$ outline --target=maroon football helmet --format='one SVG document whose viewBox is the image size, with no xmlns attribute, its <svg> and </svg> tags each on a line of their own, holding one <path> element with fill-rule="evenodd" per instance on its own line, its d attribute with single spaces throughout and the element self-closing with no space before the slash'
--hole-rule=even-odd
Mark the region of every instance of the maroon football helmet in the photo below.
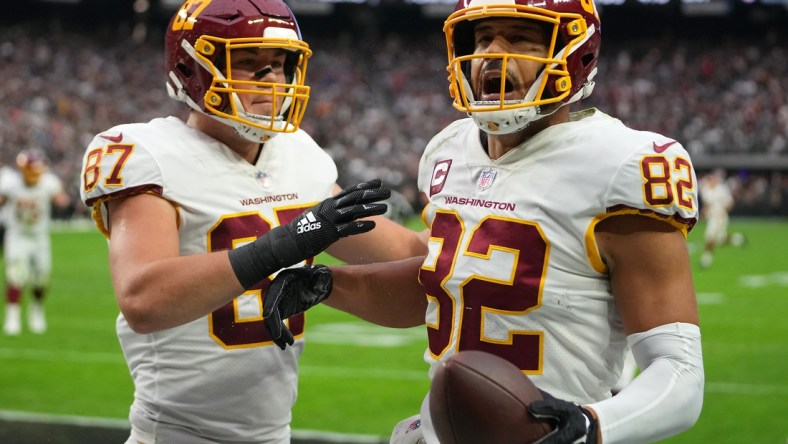
<svg viewBox="0 0 788 444">
<path fill-rule="evenodd" d="M 448 49 L 450 93 L 454 100 L 453 106 L 461 111 L 469 113 L 479 127 L 490 134 L 507 134 L 523 129 L 531 122 L 550 114 L 560 107 L 586 97 L 592 93 L 601 38 L 599 17 L 593 0 L 459 0 L 454 11 L 445 22 L 444 29 Z M 484 53 L 474 54 L 474 25 L 480 21 L 489 18 L 513 18 L 543 22 L 551 39 L 546 59 L 513 53 Z M 504 65 L 516 59 L 528 59 L 545 65 L 524 97 L 514 100 L 505 98 L 506 73 L 503 69 L 499 100 L 476 100 L 472 91 L 469 67 L 473 59 L 492 59 L 500 59 Z"/>
<path fill-rule="evenodd" d="M 17 155 L 16 160 L 17 167 L 22 174 L 25 184 L 30 187 L 34 186 L 39 182 L 41 177 L 46 170 L 47 164 L 43 154 L 36 150 L 23 150 Z"/>
<path fill-rule="evenodd" d="M 312 52 L 303 40 L 294 14 L 282 0 L 187 0 L 171 19 L 166 34 L 166 69 L 168 74 L 167 87 L 170 96 L 186 103 L 191 107 L 235 128 L 238 133 L 252 141 L 263 141 L 279 133 L 296 131 L 304 114 L 309 96 L 309 87 L 305 85 L 307 62 Z M 286 83 L 273 83 L 256 80 L 240 80 L 232 78 L 231 50 L 240 48 L 283 49 L 287 53 L 285 64 Z M 267 115 L 254 114 L 244 109 L 238 97 L 239 93 L 271 96 L 274 104 L 272 112 Z M 275 106 L 283 99 L 282 106 Z"/>
</svg>

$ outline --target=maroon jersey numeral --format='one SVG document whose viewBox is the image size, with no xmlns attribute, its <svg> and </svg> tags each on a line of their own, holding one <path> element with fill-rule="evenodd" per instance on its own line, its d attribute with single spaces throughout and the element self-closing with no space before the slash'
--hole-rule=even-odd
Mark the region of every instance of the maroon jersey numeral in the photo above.
<svg viewBox="0 0 788 444">
<path fill-rule="evenodd" d="M 225 348 L 239 348 L 252 347 L 272 344 L 272 339 L 265 328 L 262 317 L 250 319 L 239 318 L 237 314 L 237 299 L 212 312 L 209 316 L 209 335 Z M 208 232 L 208 252 L 215 251 L 227 250 L 252 241 L 265 234 L 272 229 L 272 224 L 256 212 L 251 212 L 225 216 Z M 244 295 L 256 298 L 262 314 L 262 303 L 271 280 L 270 277 L 265 277 L 258 283 L 246 291 Z M 293 220 L 308 207 L 302 208 L 291 208 L 276 210 L 277 216 L 280 224 L 286 224 Z M 304 333 L 304 315 L 300 314 L 292 317 L 287 322 L 290 330 L 295 337 Z"/>
<path fill-rule="evenodd" d="M 450 347 L 451 338 L 458 335 L 457 350 L 482 350 L 505 358 L 527 373 L 537 374 L 542 372 L 542 355 L 543 331 L 510 330 L 506 339 L 493 339 L 485 336 L 485 323 L 488 315 L 520 315 L 537 308 L 541 305 L 541 298 L 550 246 L 537 224 L 526 221 L 490 216 L 481 221 L 472 231 L 467 245 L 461 252 L 459 243 L 466 229 L 459 215 L 453 212 L 438 212 L 432 224 L 431 241 L 441 242 L 441 247 L 434 264 L 422 266 L 420 277 L 428 296 L 438 306 L 437 325 L 428 325 L 429 350 L 437 359 Z M 458 256 L 475 258 L 480 261 L 474 272 L 459 277 L 455 268 Z M 496 250 L 511 254 L 515 258 L 510 264 L 493 264 L 491 257 Z M 452 277 L 461 279 L 459 294 L 452 295 L 446 288 L 446 284 Z M 495 277 L 484 274 L 483 270 L 495 270 Z"/>
<path fill-rule="evenodd" d="M 646 156 L 641 161 L 641 172 L 643 179 L 643 188 L 644 202 L 653 207 L 663 207 L 673 205 L 675 201 L 680 207 L 693 211 L 695 206 L 692 196 L 695 186 L 692 174 L 692 167 L 690 161 L 681 157 L 676 157 L 673 161 L 671 170 L 671 162 L 665 156 Z"/>
</svg>

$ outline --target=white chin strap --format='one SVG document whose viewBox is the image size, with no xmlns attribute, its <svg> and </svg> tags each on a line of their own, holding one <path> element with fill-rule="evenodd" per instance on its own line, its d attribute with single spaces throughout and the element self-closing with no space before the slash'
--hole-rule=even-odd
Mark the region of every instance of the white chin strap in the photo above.
<svg viewBox="0 0 788 444">
<path fill-rule="evenodd" d="M 292 131 L 293 126 L 287 122 L 280 116 L 275 117 L 272 124 L 271 117 L 248 113 L 239 107 L 239 116 L 246 120 L 252 121 L 261 125 L 274 128 L 270 130 L 259 128 L 233 120 L 213 115 L 211 116 L 233 127 L 237 133 L 248 140 L 256 142 L 262 142 L 274 137 L 283 132 Z M 233 98 L 236 99 L 235 93 L 232 93 Z"/>
<path fill-rule="evenodd" d="M 250 121 L 259 125 L 272 128 L 271 130 L 263 129 L 233 120 L 216 116 L 212 116 L 222 121 L 235 128 L 236 132 L 240 135 L 251 141 L 264 141 L 273 137 L 282 132 L 292 131 L 292 125 L 284 120 L 282 116 L 283 112 L 287 109 L 292 101 L 292 96 L 287 96 L 284 101 L 282 106 L 279 111 L 279 115 L 272 119 L 271 117 L 247 112 L 244 108 L 239 98 L 236 93 L 231 93 L 230 95 L 238 111 L 238 117 L 244 120 Z M 288 93 L 292 92 L 291 88 Z"/>
</svg>

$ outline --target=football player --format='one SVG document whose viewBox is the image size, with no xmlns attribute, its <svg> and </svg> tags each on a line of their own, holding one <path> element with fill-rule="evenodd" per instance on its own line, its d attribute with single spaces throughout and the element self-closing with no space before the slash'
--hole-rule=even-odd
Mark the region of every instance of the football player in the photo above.
<svg viewBox="0 0 788 444">
<path fill-rule="evenodd" d="M 716 248 L 725 245 L 742 246 L 745 241 L 744 235 L 739 232 L 729 233 L 728 229 L 730 212 L 733 208 L 735 202 L 730 188 L 725 180 L 726 172 L 721 169 L 716 169 L 704 177 L 699 181 L 700 187 L 700 196 L 702 207 L 702 214 L 706 222 L 706 226 L 704 234 L 704 250 L 701 256 L 700 264 L 703 269 L 708 268 L 712 265 Z"/>
<path fill-rule="evenodd" d="M 306 263 L 326 247 L 331 254 L 350 263 L 389 260 L 425 254 L 426 244 L 417 234 L 379 216 L 390 193 L 376 180 L 339 190 L 335 162 L 299 126 L 310 92 L 305 80 L 311 49 L 303 40 L 295 17 L 282 0 L 186 1 L 169 22 L 166 35 L 167 88 L 171 96 L 191 107 L 187 122 L 174 117 L 118 126 L 99 133 L 87 147 L 83 160 L 81 191 L 84 202 L 93 207 L 97 227 L 109 238 L 109 263 L 120 313 L 115 327 L 135 385 L 129 444 L 247 442 L 289 443 L 291 410 L 297 395 L 297 364 L 304 345 L 304 317 L 298 315 L 287 320 L 296 345 L 281 352 L 263 326 L 262 311 L 270 276 L 282 268 Z"/>
<path fill-rule="evenodd" d="M 24 150 L 17 155 L 16 162 L 17 170 L 7 169 L 0 178 L 0 206 L 6 208 L 4 220 L 6 226 L 4 236 L 4 247 L 6 267 L 6 305 L 3 331 L 7 335 L 20 335 L 22 326 L 20 299 L 25 288 L 29 287 L 33 297 L 27 307 L 28 328 L 32 333 L 39 334 L 46 332 L 47 325 L 44 309 L 44 302 L 50 280 L 52 264 L 50 238 L 50 229 L 52 205 L 63 208 L 69 207 L 71 198 L 64 190 L 59 178 L 48 170 L 43 154 L 36 150 Z"/>
<path fill-rule="evenodd" d="M 594 108 L 570 113 L 570 105 L 592 94 L 600 45 L 600 20 L 592 0 L 460 0 L 444 26 L 448 49 L 450 90 L 456 108 L 471 115 L 449 125 L 429 142 L 420 162 L 419 187 L 430 199 L 422 216 L 431 230 L 427 257 L 369 266 L 309 267 L 285 272 L 275 279 L 270 291 L 277 296 L 265 308 L 269 328 L 276 339 L 286 327 L 275 316 L 285 318 L 327 297 L 324 303 L 382 325 L 404 327 L 426 324 L 429 344 L 424 357 L 433 369 L 460 350 L 481 350 L 501 356 L 518 366 L 545 394 L 545 399 L 528 407 L 535 416 L 553 418 L 557 429 L 540 443 L 632 443 L 656 441 L 684 431 L 696 422 L 702 407 L 704 379 L 699 322 L 686 238 L 698 218 L 696 176 L 688 154 L 679 142 L 661 134 L 630 129 L 620 121 Z M 621 373 L 628 345 L 642 372 L 613 398 L 611 390 Z M 438 443 L 426 401 L 422 406 L 419 427 L 427 443 Z M 413 417 L 396 431 L 413 430 Z"/>
</svg>

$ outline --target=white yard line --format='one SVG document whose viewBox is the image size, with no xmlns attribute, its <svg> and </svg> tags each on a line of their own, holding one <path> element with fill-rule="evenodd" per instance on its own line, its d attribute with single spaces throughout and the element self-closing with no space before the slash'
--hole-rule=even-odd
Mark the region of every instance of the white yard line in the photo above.
<svg viewBox="0 0 788 444">
<path fill-rule="evenodd" d="M 308 375 L 313 377 L 318 376 L 329 377 L 333 379 L 339 378 L 350 379 L 366 378 L 371 379 L 402 380 L 415 381 L 422 380 L 426 381 L 428 377 L 428 370 L 425 363 L 425 370 L 396 370 L 376 368 L 334 367 L 307 365 L 299 365 L 299 371 L 300 375 L 304 376 Z"/>
<path fill-rule="evenodd" d="M 697 293 L 696 298 L 699 305 L 716 305 L 724 303 L 724 295 L 721 293 Z"/>
<path fill-rule="evenodd" d="M 750 395 L 755 396 L 788 396 L 788 386 L 784 385 L 749 384 L 743 383 L 706 382 L 704 392 L 714 394 Z"/>
<path fill-rule="evenodd" d="M 304 376 L 322 376 L 330 378 L 356 379 L 360 378 L 413 381 L 426 380 L 427 376 L 426 363 L 424 370 L 396 370 L 384 368 L 341 367 L 333 366 L 309 365 L 300 365 L 300 374 Z M 44 350 L 0 348 L 0 360 L 14 360 L 23 359 L 53 362 L 71 361 L 83 364 L 88 363 L 100 363 L 123 364 L 123 358 L 121 354 L 89 352 Z M 788 395 L 788 385 L 776 385 L 718 382 L 712 382 L 706 381 L 706 393 L 727 394 L 774 395 L 781 396 Z M 754 346 L 747 345 L 748 350 Z"/>
<path fill-rule="evenodd" d="M 120 352 L 115 353 L 55 350 L 26 349 L 8 348 L 0 348 L 0 360 L 10 359 L 15 360 L 23 359 L 33 361 L 61 362 L 65 361 L 70 362 L 85 363 L 108 364 L 122 364 L 125 362 L 123 356 Z"/>
</svg>

